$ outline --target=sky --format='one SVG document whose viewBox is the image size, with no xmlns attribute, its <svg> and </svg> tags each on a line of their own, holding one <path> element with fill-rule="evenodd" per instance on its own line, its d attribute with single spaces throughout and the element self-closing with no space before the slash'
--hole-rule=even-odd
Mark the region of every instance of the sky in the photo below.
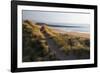
<svg viewBox="0 0 100 73">
<path fill-rule="evenodd" d="M 51 11 L 47 12 L 45 11 L 41 11 L 27 10 L 23 10 L 22 12 L 23 20 L 28 20 L 26 19 L 31 20 L 36 22 L 47 23 L 62 23 L 66 24 L 64 23 L 78 24 L 88 24 L 89 26 L 90 20 L 90 14 L 88 13 L 84 13 L 70 12 L 49 12 Z"/>
</svg>

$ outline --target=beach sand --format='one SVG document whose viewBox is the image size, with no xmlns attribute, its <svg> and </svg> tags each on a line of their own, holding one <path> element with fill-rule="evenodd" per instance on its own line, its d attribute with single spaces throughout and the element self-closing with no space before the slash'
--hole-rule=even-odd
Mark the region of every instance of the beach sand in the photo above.
<svg viewBox="0 0 100 73">
<path fill-rule="evenodd" d="M 63 31 L 58 29 L 54 29 L 55 32 L 57 33 L 66 34 L 78 37 L 89 38 L 90 38 L 90 33 L 86 32 L 76 32 L 70 31 L 66 32 L 68 31 Z"/>
<path fill-rule="evenodd" d="M 86 38 L 90 38 L 90 34 L 86 32 L 67 32 L 66 34 L 75 36 L 80 37 Z"/>
</svg>

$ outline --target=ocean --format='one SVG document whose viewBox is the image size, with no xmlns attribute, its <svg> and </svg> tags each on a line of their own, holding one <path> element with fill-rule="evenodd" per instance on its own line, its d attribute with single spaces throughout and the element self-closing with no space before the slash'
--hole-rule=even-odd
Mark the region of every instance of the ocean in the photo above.
<svg viewBox="0 0 100 73">
<path fill-rule="evenodd" d="M 88 24 L 49 24 L 50 27 L 54 29 L 58 29 L 63 31 L 70 32 L 70 31 L 73 32 L 88 32 L 89 34 L 90 30 L 90 25 Z"/>
</svg>

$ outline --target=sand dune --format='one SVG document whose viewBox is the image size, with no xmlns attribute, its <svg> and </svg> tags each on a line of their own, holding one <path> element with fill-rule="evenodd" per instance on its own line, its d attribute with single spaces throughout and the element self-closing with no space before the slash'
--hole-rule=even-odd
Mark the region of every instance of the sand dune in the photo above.
<svg viewBox="0 0 100 73">
<path fill-rule="evenodd" d="M 66 34 L 76 36 L 87 38 L 90 38 L 90 33 L 84 32 L 73 32 L 71 31 L 67 32 L 62 30 L 56 29 L 52 29 L 57 33 Z"/>
</svg>

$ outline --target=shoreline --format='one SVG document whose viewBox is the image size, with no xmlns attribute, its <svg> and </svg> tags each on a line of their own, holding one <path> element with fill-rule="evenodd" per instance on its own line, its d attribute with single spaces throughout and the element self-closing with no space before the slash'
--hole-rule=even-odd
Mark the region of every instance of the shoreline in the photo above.
<svg viewBox="0 0 100 73">
<path fill-rule="evenodd" d="M 88 38 L 89 40 L 90 36 L 90 33 L 84 32 L 68 32 L 64 33 L 66 34 L 79 37 Z"/>
<path fill-rule="evenodd" d="M 64 31 L 56 29 L 53 30 L 57 33 L 64 34 L 66 34 L 78 37 L 88 38 L 89 40 L 90 36 L 90 33 L 88 32 L 83 32 L 71 31 Z"/>
</svg>

